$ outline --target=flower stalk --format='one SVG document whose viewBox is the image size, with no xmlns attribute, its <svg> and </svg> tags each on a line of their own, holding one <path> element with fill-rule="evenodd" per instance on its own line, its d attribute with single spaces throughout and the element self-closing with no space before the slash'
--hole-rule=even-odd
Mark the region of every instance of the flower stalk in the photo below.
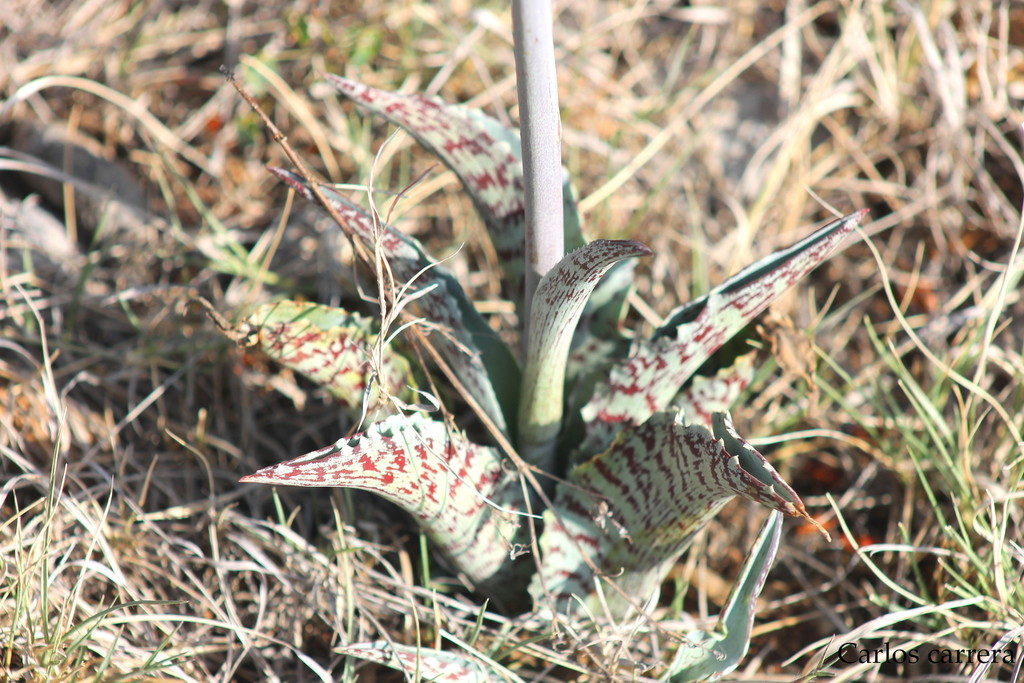
<svg viewBox="0 0 1024 683">
<path fill-rule="evenodd" d="M 564 242 L 561 149 L 561 129 L 552 27 L 553 18 L 550 0 L 512 0 L 513 31 L 525 186 L 524 191 L 526 218 L 526 256 L 524 325 L 528 325 L 534 295 L 541 278 L 559 262 L 564 254 Z"/>
</svg>

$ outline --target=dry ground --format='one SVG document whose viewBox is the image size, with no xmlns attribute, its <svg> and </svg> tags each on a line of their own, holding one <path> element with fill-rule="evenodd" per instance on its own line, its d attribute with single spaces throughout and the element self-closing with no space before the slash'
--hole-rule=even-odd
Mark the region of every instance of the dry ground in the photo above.
<svg viewBox="0 0 1024 683">
<path fill-rule="evenodd" d="M 657 677 L 666 656 L 639 637 L 624 651 L 600 639 L 549 641 L 480 607 L 430 560 L 415 530 L 394 509 L 356 493 L 279 491 L 237 484 L 239 475 L 332 441 L 347 427 L 323 393 L 234 346 L 188 298 L 201 294 L 230 319 L 276 295 L 335 302 L 347 284 L 343 242 L 316 212 L 289 199 L 262 168 L 283 155 L 217 70 L 231 65 L 311 164 L 335 182 L 366 182 L 388 128 L 355 115 L 318 85 L 317 70 L 341 73 L 374 85 L 471 102 L 500 117 L 516 118 L 510 18 L 501 3 L 343 2 L 7 1 L 0 25 L 0 470 L 0 681 L 388 679 L 332 652 L 341 643 L 381 638 L 433 644 L 442 630 L 499 659 L 528 681 Z M 761 607 L 750 654 L 733 678 L 788 681 L 821 669 L 846 680 L 1018 680 L 1024 619 L 1022 352 L 1020 107 L 1024 96 L 1024 7 L 1015 2 L 737 1 L 721 3 L 560 1 L 557 28 L 566 159 L 581 195 L 589 236 L 640 238 L 657 252 L 642 270 L 636 320 L 657 316 L 838 212 L 872 209 L 865 234 L 776 307 L 763 332 L 774 357 L 735 415 L 836 538 L 831 544 L 797 524 L 789 525 Z M 492 280 L 493 257 L 452 175 L 435 169 L 403 206 L 399 223 L 444 254 L 465 245 L 453 267 L 496 319 L 508 314 Z M 657 618 L 715 613 L 762 518 L 760 511 L 733 504 L 674 573 Z M 434 163 L 402 138 L 387 146 L 374 185 L 398 191 Z M 834 658 L 846 641 L 862 647 L 974 654 L 973 661 L 901 663 L 883 654 L 853 665 Z M 982 648 L 1014 654 L 1017 664 L 978 664 Z"/>
</svg>

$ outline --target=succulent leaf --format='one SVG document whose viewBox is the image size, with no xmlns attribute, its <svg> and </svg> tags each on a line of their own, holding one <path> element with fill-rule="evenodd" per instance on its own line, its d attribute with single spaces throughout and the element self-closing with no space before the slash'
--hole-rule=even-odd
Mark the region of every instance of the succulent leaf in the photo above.
<svg viewBox="0 0 1024 683">
<path fill-rule="evenodd" d="M 432 421 L 420 414 L 396 415 L 376 423 L 363 432 L 297 458 L 262 469 L 240 480 L 244 482 L 308 487 L 350 487 L 373 492 L 403 508 L 415 518 L 456 569 L 483 592 L 499 599 L 514 598 L 522 590 L 525 578 L 517 579 L 523 565 L 509 561 L 510 550 L 518 540 L 523 497 L 517 478 L 504 467 L 502 457 L 494 448 L 473 444 L 441 422 Z"/>
<path fill-rule="evenodd" d="M 626 259 L 614 265 L 604 276 L 590 297 L 575 331 L 566 370 L 566 391 L 569 396 L 567 403 L 573 422 L 577 422 L 578 411 L 589 399 L 598 383 L 604 381 L 613 362 L 621 360 L 628 354 L 631 344 L 631 337 L 624 332 L 623 321 L 626 313 L 628 297 L 635 287 L 634 282 L 636 261 Z"/>
<path fill-rule="evenodd" d="M 527 462 L 550 472 L 557 439 L 562 423 L 565 376 L 570 347 L 576 327 L 589 297 L 603 275 L 617 263 L 629 257 L 651 255 L 650 249 L 637 241 L 598 240 L 569 253 L 541 280 L 534 296 L 519 415 L 519 451 Z"/>
<path fill-rule="evenodd" d="M 756 601 L 764 586 L 778 549 L 782 524 L 782 514 L 772 511 L 760 530 L 719 617 L 716 629 L 710 633 L 699 629 L 688 633 L 665 678 L 673 683 L 687 683 L 694 681 L 715 680 L 733 671 L 739 664 L 747 652 L 755 614 Z"/>
<path fill-rule="evenodd" d="M 584 457 L 604 450 L 622 428 L 641 423 L 655 412 L 668 409 L 685 381 L 719 348 L 787 289 L 827 258 L 868 213 L 862 210 L 831 223 L 787 249 L 781 250 L 744 269 L 708 294 L 675 311 L 668 320 L 650 339 L 640 343 L 631 357 L 612 368 L 607 386 L 598 388 L 581 413 L 587 426 L 586 439 L 577 457 Z"/>
<path fill-rule="evenodd" d="M 397 280 L 418 282 L 424 291 L 416 302 L 425 317 L 445 329 L 445 333 L 433 336 L 434 344 L 490 419 L 507 434 L 510 425 L 515 425 L 514 417 L 517 406 L 519 379 L 518 364 L 507 346 L 487 324 L 473 306 L 459 283 L 448 271 L 428 257 L 419 242 L 388 225 L 376 226 L 384 234 L 378 243 Z M 375 243 L 373 219 L 364 211 L 325 184 L 318 188 L 346 223 L 342 227 L 353 237 L 371 246 Z M 270 171 L 309 200 L 315 198 L 303 179 L 289 171 L 271 167 Z"/>
<path fill-rule="evenodd" d="M 390 643 L 383 641 L 353 644 L 336 649 L 339 653 L 386 666 L 405 673 L 407 680 L 436 681 L 446 683 L 521 683 L 522 679 L 502 667 L 484 662 L 456 651 L 446 651 Z"/>
<path fill-rule="evenodd" d="M 755 370 L 754 363 L 755 353 L 751 352 L 737 357 L 732 364 L 722 368 L 713 376 L 694 375 L 684 389 L 679 393 L 674 401 L 674 406 L 684 415 L 689 423 L 711 425 L 713 413 L 728 411 L 753 379 Z"/>
<path fill-rule="evenodd" d="M 404 95 L 374 88 L 329 73 L 326 78 L 339 92 L 366 110 L 379 114 L 408 131 L 422 146 L 436 154 L 459 177 L 487 228 L 503 271 L 507 295 L 518 304 L 522 300 L 524 269 L 525 207 L 521 142 L 518 132 L 508 128 L 483 112 L 420 95 Z M 563 212 L 566 250 L 575 249 L 583 244 L 575 196 L 566 177 L 563 186 Z"/>
<path fill-rule="evenodd" d="M 603 587 L 605 599 L 613 613 L 620 614 L 628 608 L 631 599 L 642 604 L 656 591 L 668 570 L 691 543 L 695 534 L 736 494 L 790 515 L 807 516 L 801 500 L 760 454 L 737 435 L 727 414 L 714 414 L 711 431 L 700 425 L 685 425 L 670 413 L 657 413 L 641 425 L 628 429 L 607 451 L 571 469 L 567 483 L 560 486 L 553 504 L 560 514 L 545 513 L 545 529 L 540 542 L 543 560 L 540 573 L 531 583 L 530 591 L 537 605 L 547 605 L 552 598 L 558 611 L 576 609 L 578 599 L 595 611 L 600 609 L 589 561 L 619 590 Z"/>
<path fill-rule="evenodd" d="M 413 379 L 409 361 L 391 346 L 385 347 L 375 368 L 371 360 L 378 335 L 376 320 L 337 308 L 317 304 L 284 301 L 261 306 L 245 320 L 252 331 L 251 341 L 273 359 L 303 375 L 324 388 L 357 415 L 366 396 L 369 408 L 377 408 L 377 417 L 393 413 L 390 403 L 381 405 L 379 387 L 383 387 L 386 393 L 404 400 L 411 400 Z"/>
</svg>

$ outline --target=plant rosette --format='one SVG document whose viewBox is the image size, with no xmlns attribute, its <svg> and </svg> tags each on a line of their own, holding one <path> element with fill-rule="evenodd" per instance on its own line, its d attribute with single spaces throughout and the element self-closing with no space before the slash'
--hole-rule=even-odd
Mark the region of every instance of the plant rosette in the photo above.
<svg viewBox="0 0 1024 683">
<path fill-rule="evenodd" d="M 373 492 L 402 507 L 415 518 L 452 568 L 472 588 L 506 606 L 531 604 L 538 615 L 606 614 L 616 619 L 649 605 L 667 574 L 701 528 L 735 495 L 766 505 L 771 511 L 714 630 L 687 633 L 666 678 L 683 681 L 718 677 L 736 667 L 747 650 L 755 602 L 777 551 L 782 514 L 809 518 L 800 499 L 758 451 L 737 433 L 727 411 L 753 377 L 752 354 L 731 355 L 722 347 L 791 286 L 831 255 L 867 214 L 865 209 L 830 223 L 804 239 L 749 266 L 700 298 L 676 310 L 648 338 L 627 340 L 618 327 L 632 280 L 633 258 L 651 254 L 645 245 L 631 240 L 584 240 L 571 186 L 563 186 L 565 243 L 572 250 L 540 281 L 532 301 L 523 364 L 480 315 L 456 278 L 420 244 L 324 184 L 317 187 L 344 231 L 382 260 L 403 295 L 401 309 L 416 309 L 418 317 L 399 325 L 394 306 L 384 322 L 337 308 L 284 301 L 262 307 L 245 319 L 249 342 L 329 391 L 355 414 L 376 419 L 366 428 L 327 447 L 243 477 L 242 482 L 311 487 L 350 487 Z M 518 133 L 480 112 L 421 96 L 390 93 L 330 74 L 327 79 L 343 96 L 405 129 L 457 174 L 483 221 L 501 263 L 506 294 L 521 314 L 525 231 L 522 158 Z M 412 378 L 425 370 L 401 338 L 418 321 L 429 321 L 435 363 L 445 369 L 494 441 L 474 444 L 451 424 L 409 404 L 419 393 Z M 470 655 L 373 643 L 347 645 L 345 653 L 403 669 L 413 656 L 425 678 L 460 671 L 465 680 L 510 680 L 508 670 Z M 316 197 L 309 180 L 276 167 L 270 171 L 309 200 Z M 532 471 L 554 475 L 531 495 L 520 478 Z M 720 370 L 711 376 L 696 373 L 717 351 Z M 521 556 L 531 545 L 531 524 L 540 537 L 534 554 Z"/>
</svg>

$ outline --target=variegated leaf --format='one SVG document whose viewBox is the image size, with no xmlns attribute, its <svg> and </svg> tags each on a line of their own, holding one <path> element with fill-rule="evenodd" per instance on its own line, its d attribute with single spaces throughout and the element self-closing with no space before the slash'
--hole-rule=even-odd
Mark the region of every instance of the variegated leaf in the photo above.
<svg viewBox="0 0 1024 683">
<path fill-rule="evenodd" d="M 529 568 L 509 560 L 510 550 L 519 539 L 520 518 L 517 513 L 523 508 L 522 490 L 516 477 L 503 466 L 502 457 L 495 449 L 471 443 L 445 425 L 416 414 L 394 416 L 373 424 L 368 430 L 327 447 L 243 477 L 241 482 L 310 487 L 351 487 L 376 493 L 410 513 L 445 554 L 452 566 L 483 592 L 499 599 L 516 598 L 526 581 L 520 574 Z"/>
<path fill-rule="evenodd" d="M 377 409 L 376 416 L 393 413 L 390 404 L 379 405 L 381 386 L 389 395 L 411 401 L 411 386 L 414 382 L 408 360 L 389 346 L 384 348 L 376 364 L 372 363 L 373 347 L 378 337 L 376 320 L 337 308 L 317 304 L 284 301 L 261 306 L 245 320 L 252 331 L 251 341 L 273 359 L 303 375 L 326 389 L 341 402 L 358 414 L 365 396 L 368 401 L 367 409 Z"/>
<path fill-rule="evenodd" d="M 460 652 L 410 646 L 379 641 L 370 643 L 360 643 L 337 648 L 339 653 L 386 666 L 404 673 L 408 681 L 435 681 L 441 683 L 522 683 L 520 678 L 502 667 L 476 659 Z"/>
<path fill-rule="evenodd" d="M 367 110 L 379 114 L 408 131 L 421 145 L 435 153 L 459 177 L 487 228 L 504 272 L 507 295 L 518 304 L 522 299 L 524 268 L 525 207 L 521 145 L 519 134 L 479 111 L 420 95 L 404 95 L 374 88 L 331 74 L 325 77 L 339 92 Z M 563 185 L 563 206 L 566 250 L 575 249 L 583 244 L 574 194 L 566 178 Z"/>
<path fill-rule="evenodd" d="M 487 324 L 473 306 L 458 281 L 445 269 L 430 259 L 417 241 L 389 226 L 383 224 L 380 247 L 396 279 L 404 282 L 414 279 L 424 293 L 415 302 L 428 320 L 445 328 L 445 333 L 432 336 L 435 346 L 456 373 L 462 383 L 494 423 L 506 433 L 518 399 L 519 375 L 517 362 L 505 344 Z M 373 219 L 360 208 L 327 186 L 321 184 L 319 189 L 345 222 L 342 227 L 354 238 L 371 246 L 375 243 Z M 304 181 L 295 174 L 281 169 L 271 168 L 272 172 L 308 199 L 313 199 L 312 193 Z"/>
<path fill-rule="evenodd" d="M 568 254 L 541 279 L 533 301 L 519 415 L 519 452 L 528 463 L 538 465 L 542 470 L 550 471 L 555 451 L 555 445 L 562 423 L 566 365 L 574 331 L 590 295 L 602 277 L 610 268 L 623 259 L 651 254 L 650 248 L 636 241 L 597 240 Z"/>
<path fill-rule="evenodd" d="M 572 411 L 578 411 L 592 395 L 595 384 L 605 378 L 613 362 L 626 356 L 630 347 L 630 340 L 624 332 L 623 321 L 626 311 L 628 297 L 635 287 L 635 260 L 625 260 L 614 265 L 602 279 L 588 300 L 583 314 L 574 334 L 566 371 L 566 389 L 570 395 L 568 404 Z"/>
<path fill-rule="evenodd" d="M 713 376 L 694 375 L 687 386 L 679 393 L 673 403 L 685 418 L 688 423 L 710 425 L 714 413 L 728 411 L 753 379 L 755 370 L 754 363 L 755 353 L 751 352 L 737 357 L 732 364 L 721 369 Z"/>
<path fill-rule="evenodd" d="M 680 647 L 666 677 L 672 683 L 689 683 L 697 681 L 714 680 L 733 671 L 747 654 L 754 620 L 756 601 L 764 586 L 778 549 L 782 525 L 782 514 L 773 510 L 762 527 L 732 588 L 714 631 L 695 630 L 689 633 Z"/>
<path fill-rule="evenodd" d="M 715 414 L 712 423 L 713 433 L 701 425 L 684 425 L 674 415 L 658 412 L 643 424 L 629 429 L 604 453 L 575 467 L 558 490 L 554 505 L 560 515 L 545 512 L 545 529 L 541 539 L 542 569 L 530 584 L 530 592 L 538 606 L 549 605 L 552 598 L 557 611 L 577 609 L 576 597 L 591 609 L 600 610 L 595 591 L 595 576 L 584 555 L 613 586 L 603 585 L 604 596 L 613 612 L 621 615 L 632 601 L 641 606 L 658 588 L 668 570 L 692 541 L 693 536 L 736 494 L 788 514 L 806 516 L 802 502 L 758 452 L 737 435 L 727 414 Z"/>
<path fill-rule="evenodd" d="M 618 432 L 629 426 L 639 424 L 656 412 L 668 409 L 683 383 L 719 348 L 787 289 L 827 258 L 866 215 L 866 210 L 861 210 L 824 227 L 803 240 L 748 267 L 703 297 L 677 310 L 651 338 L 640 344 L 631 357 L 612 369 L 607 386 L 599 386 L 582 412 L 587 428 L 586 440 L 579 453 L 579 458 L 603 451 Z"/>
<path fill-rule="evenodd" d="M 570 353 L 566 371 L 566 389 L 569 393 L 567 403 L 570 411 L 578 411 L 593 395 L 597 387 L 606 381 L 608 371 L 615 360 L 620 359 L 629 351 L 629 340 L 615 334 L 610 340 L 578 331 Z M 567 417 L 574 419 L 571 413 Z"/>
</svg>

